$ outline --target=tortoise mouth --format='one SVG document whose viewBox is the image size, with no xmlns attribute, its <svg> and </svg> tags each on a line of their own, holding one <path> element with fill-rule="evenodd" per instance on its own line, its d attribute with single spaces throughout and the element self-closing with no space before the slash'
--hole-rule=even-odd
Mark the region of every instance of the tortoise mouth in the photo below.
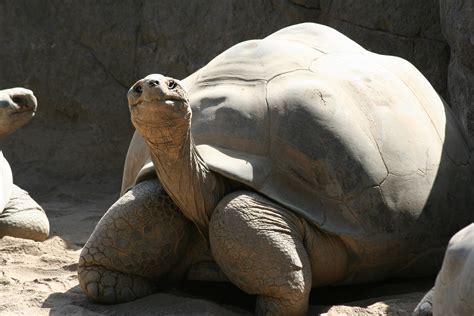
<svg viewBox="0 0 474 316">
<path fill-rule="evenodd" d="M 171 96 L 163 99 L 161 98 L 155 98 L 148 100 L 137 100 L 137 101 L 133 103 L 129 103 L 129 107 L 132 108 L 144 108 L 148 106 L 172 106 L 176 103 L 185 103 L 188 101 L 187 100 L 180 98 Z"/>
<path fill-rule="evenodd" d="M 129 106 L 130 108 L 134 107 L 138 107 L 140 106 L 145 102 L 147 101 L 138 101 L 134 103 L 129 103 Z"/>
<path fill-rule="evenodd" d="M 20 109 L 15 109 L 11 114 L 10 112 L 10 116 L 16 116 L 30 114 L 32 116 L 34 116 L 36 114 L 36 110 L 32 108 L 18 108 Z"/>
</svg>

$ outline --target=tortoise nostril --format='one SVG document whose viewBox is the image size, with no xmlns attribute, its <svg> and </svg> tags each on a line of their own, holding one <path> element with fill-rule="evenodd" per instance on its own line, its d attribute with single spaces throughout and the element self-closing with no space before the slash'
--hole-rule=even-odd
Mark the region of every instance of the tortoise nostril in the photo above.
<svg viewBox="0 0 474 316">
<path fill-rule="evenodd" d="M 148 86 L 151 87 L 157 86 L 159 85 L 159 81 L 157 80 L 149 80 L 148 82 Z"/>
<path fill-rule="evenodd" d="M 20 107 L 29 107 L 30 105 L 30 104 L 27 98 L 23 96 L 13 96 L 12 99 L 12 101 Z"/>
<path fill-rule="evenodd" d="M 140 84 L 138 84 L 134 86 L 133 91 L 136 93 L 141 94 L 143 91 L 142 85 Z"/>
</svg>

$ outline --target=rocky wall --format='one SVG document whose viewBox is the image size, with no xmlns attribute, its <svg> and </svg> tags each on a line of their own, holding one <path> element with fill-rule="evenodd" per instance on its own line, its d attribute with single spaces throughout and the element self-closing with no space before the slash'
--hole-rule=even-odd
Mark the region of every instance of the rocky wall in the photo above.
<svg viewBox="0 0 474 316">
<path fill-rule="evenodd" d="M 451 56 L 448 69 L 447 83 L 448 87 L 450 104 L 467 132 L 471 141 L 474 141 L 474 0 L 441 0 L 440 3 L 442 32 L 451 49 Z"/>
<path fill-rule="evenodd" d="M 16 182 L 33 193 L 44 194 L 67 185 L 75 189 L 96 187 L 118 193 L 125 155 L 132 132 L 126 101 L 127 88 L 136 80 L 150 73 L 162 73 L 180 78 L 185 77 L 205 64 L 221 51 L 243 40 L 263 37 L 285 26 L 307 21 L 323 23 L 334 27 L 374 52 L 400 56 L 409 60 L 419 68 L 441 94 L 447 97 L 447 76 L 450 51 L 441 31 L 439 5 L 437 0 L 410 1 L 406 0 L 374 0 L 369 7 L 365 1 L 322 0 L 255 0 L 161 1 L 131 0 L 118 1 L 24 0 L 6 0 L 0 2 L 0 88 L 23 86 L 34 90 L 39 102 L 39 111 L 33 122 L 4 141 L 4 153 L 12 165 Z M 452 32 L 445 28 L 445 34 Z"/>
</svg>

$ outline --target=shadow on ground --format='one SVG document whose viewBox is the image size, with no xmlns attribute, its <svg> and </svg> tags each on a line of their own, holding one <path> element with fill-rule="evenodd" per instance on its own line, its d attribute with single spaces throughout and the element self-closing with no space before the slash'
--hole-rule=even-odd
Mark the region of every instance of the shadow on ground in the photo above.
<svg viewBox="0 0 474 316">
<path fill-rule="evenodd" d="M 240 306 L 234 305 L 239 304 L 241 297 L 248 297 L 250 307 L 254 300 L 251 296 L 240 293 L 232 297 L 232 293 L 237 294 L 233 289 L 224 291 L 221 295 L 230 295 L 229 298 L 234 304 L 225 304 L 229 299 L 223 299 L 224 302 L 212 300 L 213 296 L 206 293 L 209 289 L 207 286 L 201 286 L 198 294 L 192 291 L 180 290 L 172 290 L 152 295 L 129 303 L 113 305 L 102 305 L 94 303 L 86 298 L 79 286 L 76 286 L 63 293 L 52 293 L 44 302 L 42 308 L 50 308 L 50 315 L 67 315 L 71 314 L 100 315 L 108 314 L 113 315 L 205 315 L 251 315 L 253 311 L 244 309 Z"/>
<path fill-rule="evenodd" d="M 86 242 L 100 219 L 108 209 L 118 198 L 118 189 L 114 192 L 103 191 L 100 186 L 91 188 L 89 187 L 85 188 L 78 185 L 70 188 L 63 188 L 55 192 L 53 196 L 49 195 L 39 196 L 37 200 L 46 212 L 50 222 L 50 238 L 53 236 L 58 236 L 69 244 L 74 249 L 78 247 L 82 248 Z"/>
<path fill-rule="evenodd" d="M 181 284 L 178 289 L 172 289 L 143 298 L 129 303 L 113 305 L 102 305 L 94 303 L 86 298 L 79 286 L 74 287 L 65 292 L 52 293 L 44 302 L 42 308 L 50 308 L 50 315 L 80 314 L 95 315 L 111 314 L 170 315 L 252 315 L 255 308 L 255 296 L 246 294 L 231 284 L 227 283 L 197 282 L 192 281 Z M 378 309 L 373 313 L 382 312 L 389 314 L 402 314 L 411 312 L 418 301 L 431 286 L 433 279 L 416 279 L 414 280 L 394 280 L 378 284 L 371 284 L 321 288 L 313 290 L 311 294 L 309 315 L 318 315 L 326 312 L 337 314 L 344 312 L 344 308 L 356 315 L 363 312 L 368 308 Z M 377 303 L 381 306 L 372 307 Z"/>
</svg>

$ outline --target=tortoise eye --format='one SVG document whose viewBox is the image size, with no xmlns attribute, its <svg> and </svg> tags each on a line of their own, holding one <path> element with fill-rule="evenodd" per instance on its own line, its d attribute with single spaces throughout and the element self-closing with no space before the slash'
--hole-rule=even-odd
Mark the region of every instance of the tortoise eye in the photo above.
<svg viewBox="0 0 474 316">
<path fill-rule="evenodd" d="M 169 89 L 173 89 L 176 88 L 177 85 L 175 81 L 174 80 L 170 80 L 169 82 L 168 80 L 168 87 Z"/>
</svg>

